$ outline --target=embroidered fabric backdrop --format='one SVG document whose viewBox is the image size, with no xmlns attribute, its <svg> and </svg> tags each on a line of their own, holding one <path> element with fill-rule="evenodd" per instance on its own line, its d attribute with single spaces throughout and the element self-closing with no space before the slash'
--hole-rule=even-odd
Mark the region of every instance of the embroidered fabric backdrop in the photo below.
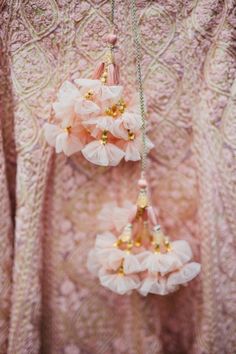
<svg viewBox="0 0 236 354">
<path fill-rule="evenodd" d="M 167 297 L 151 296 L 144 298 L 137 295 L 120 297 L 102 288 L 90 275 L 85 266 L 88 251 L 93 244 L 96 231 L 96 216 L 103 204 L 108 201 L 135 200 L 139 168 L 137 163 L 127 163 L 115 168 L 101 168 L 93 166 L 78 155 L 68 159 L 61 155 L 55 156 L 42 137 L 41 127 L 50 118 L 52 102 L 61 83 L 67 78 L 88 77 L 96 62 L 102 57 L 105 47 L 103 39 L 107 32 L 110 5 L 108 0 L 8 0 L 0 2 L 1 16 L 1 81 L 0 88 L 1 110 L 0 179 L 1 183 L 0 312 L 0 354 L 50 353 L 81 354 L 192 354 L 234 354 L 236 346 L 236 268 L 235 263 L 236 211 L 236 115 L 235 4 L 233 0 L 137 1 L 142 36 L 143 72 L 148 108 L 148 118 L 151 124 L 150 136 L 155 145 L 149 159 L 149 174 L 153 203 L 159 207 L 159 218 L 165 229 L 174 239 L 185 238 L 190 242 L 197 260 L 202 259 L 202 274 L 187 287 Z M 121 64 L 122 82 L 129 92 L 134 91 L 135 71 L 129 1 L 116 0 L 116 21 L 119 37 L 119 57 Z"/>
</svg>

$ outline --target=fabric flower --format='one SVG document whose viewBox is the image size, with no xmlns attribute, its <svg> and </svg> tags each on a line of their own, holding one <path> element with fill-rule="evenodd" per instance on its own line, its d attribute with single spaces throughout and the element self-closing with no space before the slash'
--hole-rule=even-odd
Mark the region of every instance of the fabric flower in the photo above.
<svg viewBox="0 0 236 354">
<path fill-rule="evenodd" d="M 134 289 L 138 289 L 141 283 L 139 277 L 136 275 L 126 275 L 122 273 L 109 271 L 102 269 L 99 274 L 99 279 L 102 285 L 116 293 L 121 295 L 128 294 Z"/>
<path fill-rule="evenodd" d="M 123 148 L 125 152 L 125 160 L 128 161 L 137 161 L 141 159 L 141 155 L 143 146 L 143 142 L 142 135 L 140 131 L 136 131 L 138 132 L 128 132 L 126 140 L 128 141 L 123 144 Z M 147 154 L 154 146 L 154 145 L 146 135 L 145 139 L 146 149 Z"/>
<path fill-rule="evenodd" d="M 79 90 L 75 85 L 68 81 L 65 81 L 59 90 L 57 97 L 57 101 L 53 105 L 56 117 L 65 123 L 69 120 L 70 121 L 77 115 L 88 115 L 94 113 L 99 113 L 100 109 L 99 105 L 94 102 L 91 97 L 82 90 Z"/>
<path fill-rule="evenodd" d="M 121 86 L 112 86 L 104 85 L 100 80 L 84 79 L 77 79 L 76 81 L 75 79 L 76 86 L 77 84 L 80 89 L 81 94 L 86 94 L 89 90 L 93 92 L 95 96 L 96 100 L 103 102 L 108 100 L 111 104 L 111 102 L 115 102 L 119 100 L 123 92 L 123 87 Z"/>
<path fill-rule="evenodd" d="M 92 255 L 97 263 L 97 265 L 100 264 L 104 269 L 111 270 L 117 270 L 122 263 L 123 265 L 123 269 L 125 274 L 129 274 L 131 273 L 138 272 L 141 270 L 139 261 L 136 255 L 131 254 L 124 250 L 122 250 L 116 247 L 117 238 L 110 232 L 107 232 L 102 234 L 97 235 L 95 243 L 95 247 Z M 89 261 L 92 261 L 91 257 Z M 91 268 L 90 263 L 89 266 Z"/>
<path fill-rule="evenodd" d="M 189 282 L 199 274 L 201 268 L 200 264 L 195 262 L 190 263 L 186 264 L 179 269 L 167 275 L 163 276 L 157 273 L 150 273 L 143 279 L 142 284 L 139 289 L 140 294 L 145 296 L 149 293 L 161 295 L 165 295 L 177 290 L 179 285 L 183 285 Z"/>
<path fill-rule="evenodd" d="M 141 125 L 141 120 L 137 119 L 137 115 L 129 113 L 124 117 L 126 118 L 121 118 L 115 121 L 113 125 L 112 134 L 118 138 L 124 140 L 124 142 L 120 142 L 120 146 L 125 152 L 125 160 L 127 161 L 131 160 L 132 161 L 137 161 L 141 159 L 141 155 L 143 147 L 143 139 L 141 129 L 140 131 Z M 145 138 L 146 150 L 147 154 L 154 146 L 146 134 Z"/>
<path fill-rule="evenodd" d="M 194 278 L 199 274 L 201 269 L 201 265 L 200 264 L 195 262 L 191 262 L 186 264 L 177 271 L 172 273 L 168 276 L 167 285 L 170 287 L 179 285 L 184 284 L 190 281 Z"/>
<path fill-rule="evenodd" d="M 145 277 L 138 291 L 141 295 L 146 296 L 148 293 L 160 295 L 166 295 L 178 289 L 176 286 L 169 285 L 167 282 L 167 278 L 166 277 L 162 277 L 156 273 L 149 273 L 147 277 Z"/>
<path fill-rule="evenodd" d="M 79 91 L 77 87 L 70 82 L 69 81 L 65 81 L 60 88 L 58 93 L 57 96 L 57 100 L 53 105 L 53 110 L 54 108 L 56 118 L 61 122 L 63 122 L 63 126 L 62 127 L 64 128 L 70 124 L 74 120 L 75 116 L 75 112 L 74 107 L 76 100 L 77 99 L 81 96 Z"/>
<path fill-rule="evenodd" d="M 162 274 L 164 274 L 174 270 L 181 266 L 182 264 L 178 257 L 177 258 L 175 254 L 169 253 L 156 253 L 149 251 L 143 251 L 145 252 L 139 254 L 138 257 L 140 261 L 142 270 L 147 270 L 151 272 L 158 272 Z"/>
<path fill-rule="evenodd" d="M 82 149 L 82 153 L 85 158 L 89 161 L 97 165 L 104 166 L 114 166 L 118 165 L 122 158 L 124 157 L 125 153 L 118 147 L 114 144 L 108 142 L 104 144 L 103 143 L 102 141 L 94 140 L 88 144 Z"/>
<path fill-rule="evenodd" d="M 56 153 L 64 152 L 67 157 L 81 150 L 84 146 L 86 142 L 87 138 L 87 134 L 83 127 L 79 123 L 78 125 L 68 126 L 67 128 L 63 128 L 54 124 L 46 123 L 43 128 L 44 130 L 44 134 L 45 138 L 49 145 L 55 147 Z"/>
<path fill-rule="evenodd" d="M 149 251 L 145 251 L 139 254 L 138 257 L 141 264 L 142 270 L 147 270 L 150 272 L 158 272 L 163 275 L 174 270 L 178 269 L 186 263 L 192 258 L 192 252 L 190 247 L 186 240 L 179 240 L 171 243 L 171 250 L 166 253 L 156 253 Z"/>
</svg>

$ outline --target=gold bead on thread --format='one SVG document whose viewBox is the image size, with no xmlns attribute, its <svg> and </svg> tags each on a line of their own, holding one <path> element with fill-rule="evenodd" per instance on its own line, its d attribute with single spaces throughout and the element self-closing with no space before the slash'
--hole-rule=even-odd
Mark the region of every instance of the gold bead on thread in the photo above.
<svg viewBox="0 0 236 354">
<path fill-rule="evenodd" d="M 92 90 L 89 90 L 84 96 L 84 98 L 88 100 L 92 100 L 94 93 Z"/>
<path fill-rule="evenodd" d="M 148 205 L 148 200 L 147 189 L 145 188 L 141 188 L 139 192 L 137 203 L 137 206 L 143 209 L 145 209 Z"/>
<path fill-rule="evenodd" d="M 66 133 L 70 134 L 71 132 L 72 126 L 69 126 L 63 129 Z"/>
<path fill-rule="evenodd" d="M 107 136 L 107 132 L 108 133 L 105 129 L 102 134 L 101 140 L 100 141 L 102 145 L 106 145 L 107 143 L 108 138 Z"/>
<path fill-rule="evenodd" d="M 119 237 L 119 241 L 120 240 L 125 243 L 130 243 L 132 239 L 132 224 L 127 224 L 124 229 L 122 233 Z"/>
<path fill-rule="evenodd" d="M 129 130 L 128 131 L 128 138 L 130 141 L 134 141 L 135 137 L 135 134 Z"/>
</svg>

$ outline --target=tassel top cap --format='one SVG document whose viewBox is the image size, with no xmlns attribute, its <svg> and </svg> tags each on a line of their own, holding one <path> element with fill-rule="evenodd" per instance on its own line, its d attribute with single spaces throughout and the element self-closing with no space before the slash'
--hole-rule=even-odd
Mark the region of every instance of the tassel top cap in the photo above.
<svg viewBox="0 0 236 354">
<path fill-rule="evenodd" d="M 117 36 L 113 33 L 111 33 L 107 35 L 106 38 L 106 42 L 112 46 L 113 46 L 115 45 L 117 41 Z"/>
</svg>

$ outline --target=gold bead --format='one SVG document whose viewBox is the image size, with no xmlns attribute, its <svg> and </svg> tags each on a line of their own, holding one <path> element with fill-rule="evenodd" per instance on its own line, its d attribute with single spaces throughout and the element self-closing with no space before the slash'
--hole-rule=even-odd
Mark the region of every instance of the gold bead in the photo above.
<svg viewBox="0 0 236 354">
<path fill-rule="evenodd" d="M 107 137 L 107 131 L 103 131 L 102 136 L 100 141 L 102 145 L 106 145 L 107 143 L 108 138 Z"/>
<path fill-rule="evenodd" d="M 124 265 L 123 267 L 124 260 L 122 260 L 122 262 L 117 271 L 118 275 L 123 276 L 124 274 Z"/>
<path fill-rule="evenodd" d="M 164 237 L 164 236 L 163 232 L 159 229 L 157 230 L 154 228 L 152 232 L 153 242 L 153 243 L 157 243 L 159 244 L 163 243 Z"/>
<path fill-rule="evenodd" d="M 122 242 L 130 244 L 132 236 L 132 226 L 133 225 L 129 224 L 127 225 L 126 225 L 122 233 L 119 237 L 119 240 L 123 241 Z"/>
<path fill-rule="evenodd" d="M 91 90 L 89 90 L 84 96 L 85 99 L 90 100 L 91 100 L 94 94 L 95 93 Z"/>
<path fill-rule="evenodd" d="M 131 241 L 129 241 L 127 245 L 127 251 L 130 251 L 131 250 L 133 246 L 133 242 Z"/>
<path fill-rule="evenodd" d="M 165 237 L 164 244 L 165 247 L 168 253 L 169 252 L 172 250 L 172 247 L 168 237 Z"/>
<path fill-rule="evenodd" d="M 128 138 L 131 142 L 132 141 L 135 139 L 135 134 L 129 130 L 128 131 Z"/>
<path fill-rule="evenodd" d="M 137 206 L 144 209 L 145 208 L 148 206 L 148 201 L 147 190 L 145 189 L 140 189 L 139 196 L 138 194 Z"/>
<path fill-rule="evenodd" d="M 156 244 L 155 247 L 155 251 L 153 252 L 157 253 L 160 253 L 160 244 Z"/>
<path fill-rule="evenodd" d="M 140 247 L 141 246 L 141 242 L 142 241 L 139 240 L 135 241 L 135 245 L 136 247 Z"/>
<path fill-rule="evenodd" d="M 69 126 L 63 129 L 66 133 L 70 134 L 71 132 L 72 126 Z"/>
</svg>

